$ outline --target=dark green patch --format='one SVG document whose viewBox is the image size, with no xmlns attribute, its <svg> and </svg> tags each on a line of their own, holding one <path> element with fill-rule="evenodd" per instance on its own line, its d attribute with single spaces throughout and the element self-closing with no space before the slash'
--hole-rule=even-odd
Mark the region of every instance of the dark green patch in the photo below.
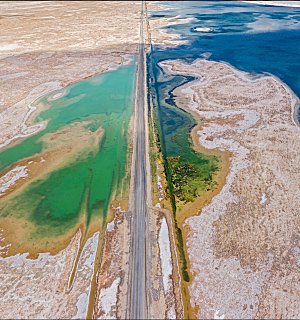
<svg viewBox="0 0 300 320">
<path fill-rule="evenodd" d="M 216 186 L 216 182 L 213 179 L 213 173 L 218 169 L 216 160 L 210 158 L 206 159 L 204 157 L 200 157 L 198 164 L 187 162 L 184 157 L 180 156 L 175 157 L 168 157 L 168 159 L 175 196 L 180 200 L 186 203 L 192 201 L 203 194 L 203 192 L 208 191 L 212 189 Z"/>
</svg>

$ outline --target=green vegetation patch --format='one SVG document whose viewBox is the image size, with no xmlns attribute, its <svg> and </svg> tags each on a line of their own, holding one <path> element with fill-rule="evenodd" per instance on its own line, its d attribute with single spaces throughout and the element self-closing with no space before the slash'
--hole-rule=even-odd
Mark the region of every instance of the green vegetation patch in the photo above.
<svg viewBox="0 0 300 320">
<path fill-rule="evenodd" d="M 187 161 L 186 157 L 182 156 L 168 157 L 169 166 L 173 185 L 173 190 L 176 197 L 181 201 L 186 202 L 184 203 L 191 202 L 205 192 L 211 190 L 215 187 L 217 183 L 213 180 L 213 175 L 218 169 L 218 159 L 215 157 L 205 157 L 200 155 L 200 153 L 198 157 L 195 153 L 195 160 L 199 161 L 191 162 Z"/>
</svg>

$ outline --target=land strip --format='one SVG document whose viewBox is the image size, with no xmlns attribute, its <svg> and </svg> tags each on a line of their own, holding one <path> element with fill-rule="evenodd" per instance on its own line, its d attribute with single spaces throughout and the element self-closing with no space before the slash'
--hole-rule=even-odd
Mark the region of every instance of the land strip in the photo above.
<svg viewBox="0 0 300 320">
<path fill-rule="evenodd" d="M 185 225 L 184 229 L 187 252 L 190 262 L 189 268 L 193 277 L 187 288 L 190 293 L 192 306 L 198 318 L 296 318 L 299 313 L 299 291 L 295 285 L 299 280 L 299 218 L 296 210 L 300 207 L 296 191 L 300 189 L 299 180 L 299 172 L 300 160 L 297 151 L 299 147 L 299 128 L 295 122 L 295 106 L 299 101 L 287 86 L 273 76 L 258 77 L 254 78 L 223 63 L 199 60 L 192 64 L 175 61 L 163 62 L 164 70 L 176 75 L 196 76 L 196 80 L 178 88 L 173 92 L 178 106 L 193 114 L 199 123 L 192 131 L 192 138 L 197 150 L 210 153 L 216 152 L 225 155 L 226 169 L 221 175 L 221 186 L 213 196 L 212 201 L 194 202 L 182 210 L 181 222 Z M 156 44 L 176 45 L 176 38 L 171 35 L 166 42 L 167 33 L 156 30 L 157 37 Z M 151 27 L 156 23 L 155 18 L 152 22 Z"/>
</svg>

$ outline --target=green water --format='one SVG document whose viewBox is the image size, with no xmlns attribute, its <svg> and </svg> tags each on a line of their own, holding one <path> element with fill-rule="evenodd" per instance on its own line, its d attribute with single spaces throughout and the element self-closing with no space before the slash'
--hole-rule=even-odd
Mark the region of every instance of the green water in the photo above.
<svg viewBox="0 0 300 320">
<path fill-rule="evenodd" d="M 0 170 L 2 171 L 16 162 L 47 150 L 47 146 L 41 139 L 45 134 L 56 132 L 62 128 L 76 122 L 89 121 L 86 130 L 94 131 L 100 128 L 104 130 L 99 147 L 89 153 L 77 155 L 70 164 L 56 170 L 41 179 L 31 183 L 19 194 L 7 202 L 3 200 L 0 203 L 0 217 L 8 216 L 25 217 L 39 227 L 37 231 L 40 235 L 61 234 L 77 223 L 81 212 L 85 212 L 87 225 L 93 215 L 101 215 L 105 218 L 111 197 L 113 191 L 121 192 L 122 181 L 126 174 L 126 166 L 128 147 L 128 127 L 133 107 L 133 92 L 135 84 L 135 65 L 122 67 L 117 70 L 98 75 L 86 80 L 68 86 L 65 95 L 54 101 L 48 100 L 49 95 L 40 100 L 47 107 L 33 121 L 37 122 L 47 120 L 47 127 L 41 132 L 24 140 L 0 153 Z"/>
</svg>

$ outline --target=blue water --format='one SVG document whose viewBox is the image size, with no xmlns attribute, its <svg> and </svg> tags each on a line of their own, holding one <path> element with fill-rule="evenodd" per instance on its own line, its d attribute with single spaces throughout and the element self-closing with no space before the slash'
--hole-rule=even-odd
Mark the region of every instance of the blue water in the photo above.
<svg viewBox="0 0 300 320">
<path fill-rule="evenodd" d="M 265 6 L 255 4 L 232 1 L 200 1 L 179 1 L 167 3 L 171 9 L 154 13 L 169 16 L 193 17 L 197 21 L 166 27 L 171 32 L 180 33 L 183 38 L 189 41 L 188 45 L 180 46 L 170 49 L 163 49 L 158 46 L 153 48 L 153 56 L 156 62 L 166 59 L 182 59 L 190 61 L 203 56 L 209 56 L 208 60 L 225 61 L 239 69 L 253 73 L 271 73 L 278 77 L 284 82 L 300 97 L 300 8 Z M 196 32 L 197 27 L 211 28 L 209 32 Z"/>
</svg>

